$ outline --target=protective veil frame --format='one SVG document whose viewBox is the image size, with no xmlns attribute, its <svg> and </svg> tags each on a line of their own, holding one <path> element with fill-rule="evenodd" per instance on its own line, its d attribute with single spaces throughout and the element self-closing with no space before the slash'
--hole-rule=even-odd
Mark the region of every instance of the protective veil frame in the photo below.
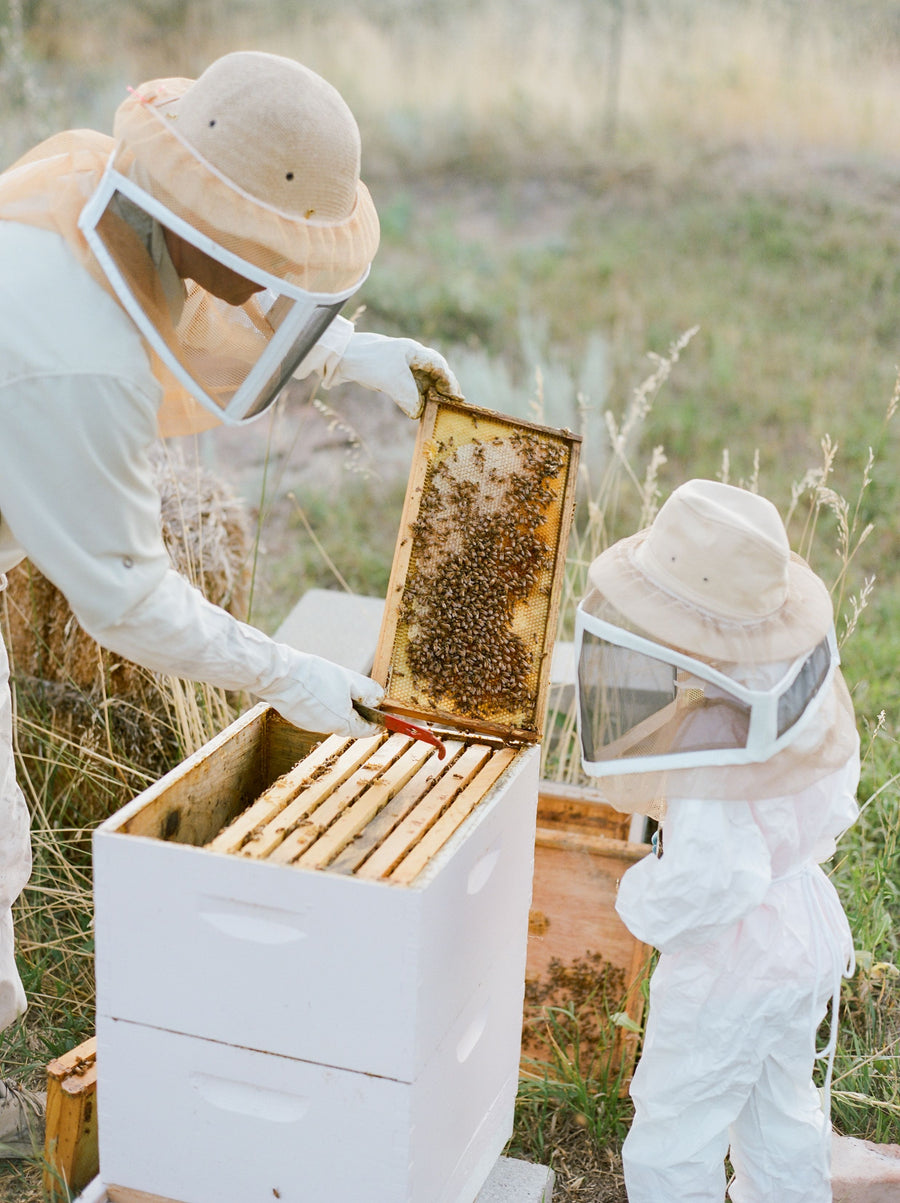
<svg viewBox="0 0 900 1203">
<path fill-rule="evenodd" d="M 776 684 L 768 689 L 753 689 L 702 661 L 592 615 L 579 605 L 576 612 L 575 648 L 577 683 L 576 718 L 582 765 L 588 776 L 604 777 L 712 766 L 763 763 L 794 742 L 810 724 L 832 681 L 840 662 L 833 626 L 815 647 L 793 660 Z M 672 669 L 673 703 L 675 695 L 675 673 L 678 669 L 711 686 L 748 711 L 747 738 L 741 746 L 687 749 L 602 759 L 603 748 L 595 748 L 585 720 L 585 689 L 581 683 L 585 649 L 591 637 L 646 657 Z M 813 669 L 814 686 L 799 714 L 785 725 L 779 722 L 779 704 L 791 697 L 791 691 L 807 664 Z M 816 663 L 827 654 L 828 660 L 824 672 L 816 672 Z M 606 749 L 622 743 L 623 736 L 604 745 Z"/>
<path fill-rule="evenodd" d="M 245 424 L 262 416 L 274 403 L 283 388 L 351 296 L 358 290 L 368 276 L 369 267 L 354 285 L 338 293 L 313 293 L 270 273 L 233 253 L 193 226 L 115 168 L 110 161 L 97 187 L 80 214 L 78 225 L 122 305 L 162 361 L 201 406 L 227 425 Z M 222 265 L 257 284 L 275 296 L 270 314 L 282 297 L 292 301 L 252 368 L 224 406 L 217 403 L 182 363 L 137 298 L 96 228 L 118 192 L 155 220 Z"/>
</svg>

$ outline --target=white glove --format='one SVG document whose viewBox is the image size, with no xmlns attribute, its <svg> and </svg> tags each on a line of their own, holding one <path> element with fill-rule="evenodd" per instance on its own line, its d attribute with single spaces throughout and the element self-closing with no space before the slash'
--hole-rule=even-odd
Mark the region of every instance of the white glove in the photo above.
<svg viewBox="0 0 900 1203">
<path fill-rule="evenodd" d="M 328 387 L 347 382 L 355 382 L 367 388 L 387 394 L 409 418 L 416 419 L 422 414 L 425 394 L 430 387 L 446 397 L 462 399 L 460 387 L 446 360 L 437 352 L 411 339 L 390 337 L 372 333 L 363 332 L 353 334 L 336 364 L 323 374 L 323 384 Z"/>
<path fill-rule="evenodd" d="M 290 674 L 257 691 L 258 696 L 275 707 L 282 716 L 302 729 L 357 737 L 377 734 L 380 728 L 362 718 L 353 707 L 353 699 L 376 708 L 384 696 L 384 689 L 372 679 L 319 657 L 289 650 Z"/>
</svg>

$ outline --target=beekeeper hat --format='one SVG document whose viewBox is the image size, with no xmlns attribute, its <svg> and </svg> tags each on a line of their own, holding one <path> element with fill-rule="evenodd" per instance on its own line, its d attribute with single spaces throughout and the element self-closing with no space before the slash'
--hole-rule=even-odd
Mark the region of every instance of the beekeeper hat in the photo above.
<svg viewBox="0 0 900 1203">
<path fill-rule="evenodd" d="M 364 277 L 379 243 L 378 218 L 368 190 L 360 179 L 360 137 L 354 117 L 336 89 L 309 68 L 281 56 L 245 50 L 215 60 L 197 79 L 161 79 L 142 84 L 118 109 L 113 130 L 130 162 L 129 174 L 160 203 L 220 245 L 263 270 L 313 292 L 337 293 L 356 286 Z"/>
<path fill-rule="evenodd" d="M 758 494 L 716 481 L 693 479 L 679 486 L 664 503 L 650 527 L 614 544 L 589 565 L 589 581 L 630 623 L 660 642 L 704 659 L 744 664 L 772 662 L 795 657 L 817 645 L 833 625 L 833 608 L 827 587 L 802 558 L 791 551 L 785 527 L 774 504 Z"/>
<path fill-rule="evenodd" d="M 842 766 L 858 747 L 852 703 L 838 665 L 831 600 L 825 584 L 790 547 L 783 522 L 772 503 L 748 491 L 712 481 L 692 480 L 674 490 L 649 528 L 619 542 L 595 559 L 589 569 L 590 591 L 577 608 L 576 629 L 578 652 L 578 713 L 583 765 L 606 801 L 621 811 L 660 815 L 669 796 L 750 801 L 783 795 L 805 788 Z"/>
<path fill-rule="evenodd" d="M 234 425 L 264 415 L 365 278 L 378 243 L 378 219 L 369 194 L 359 177 L 359 134 L 351 112 L 333 87 L 306 67 L 278 56 L 243 51 L 217 60 L 198 80 L 172 79 L 145 84 L 118 108 L 114 126 L 116 141 L 99 182 L 78 216 L 78 227 L 107 282 L 138 327 L 155 358 L 166 393 L 166 413 L 160 412 L 160 428 L 167 433 L 192 433 L 218 421 Z M 183 295 L 163 253 L 161 228 L 257 287 L 257 293 L 238 306 L 192 279 L 183 280 Z"/>
</svg>

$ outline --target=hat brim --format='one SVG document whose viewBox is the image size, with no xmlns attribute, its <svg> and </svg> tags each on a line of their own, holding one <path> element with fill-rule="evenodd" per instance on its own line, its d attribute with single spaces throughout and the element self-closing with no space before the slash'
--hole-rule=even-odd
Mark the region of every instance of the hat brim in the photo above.
<svg viewBox="0 0 900 1203">
<path fill-rule="evenodd" d="M 658 641 L 701 658 L 734 663 L 761 663 L 792 659 L 810 650 L 826 635 L 833 623 L 833 607 L 827 587 L 802 558 L 791 552 L 786 599 L 777 611 L 764 619 L 745 624 L 716 615 L 682 599 L 655 581 L 640 565 L 635 554 L 648 537 L 650 527 L 615 543 L 592 562 L 588 571 L 589 582 L 632 624 Z"/>
<path fill-rule="evenodd" d="M 147 82 L 118 107 L 113 133 L 144 172 L 149 192 L 193 226 L 244 258 L 314 293 L 337 293 L 357 285 L 364 279 L 379 244 L 379 223 L 374 204 L 366 186 L 359 180 L 353 209 L 346 219 L 332 222 L 283 212 L 249 195 L 223 177 L 179 136 L 175 119 L 179 99 L 193 81 L 179 78 Z"/>
</svg>

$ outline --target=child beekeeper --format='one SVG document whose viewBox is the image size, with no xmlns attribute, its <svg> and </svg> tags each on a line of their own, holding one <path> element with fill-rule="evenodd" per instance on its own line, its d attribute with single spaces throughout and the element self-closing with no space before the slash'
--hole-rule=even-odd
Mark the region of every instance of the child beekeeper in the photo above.
<svg viewBox="0 0 900 1203">
<path fill-rule="evenodd" d="M 616 809 L 660 817 L 656 851 L 624 873 L 616 907 L 631 933 L 661 951 L 651 982 L 647 1033 L 631 1089 L 636 1114 L 622 1152 L 629 1203 L 723 1203 L 726 1153 L 735 1173 L 728 1192 L 734 1203 L 825 1203 L 830 1199 L 828 1098 L 841 976 L 853 972 L 852 934 L 832 883 L 819 866 L 835 853 L 835 841 L 858 815 L 859 742 L 849 695 L 839 669 L 829 590 L 800 557 L 792 554 L 780 515 L 769 501 L 748 491 L 713 481 L 691 480 L 672 492 L 649 528 L 613 545 L 589 566 L 589 592 L 577 612 L 579 733 L 584 767 Z M 815 1035 L 832 1002 L 830 1044 L 818 1053 Z M 824 1103 L 812 1080 L 817 1056 L 826 1058 Z"/>
<path fill-rule="evenodd" d="M 81 626 L 101 645 L 151 670 L 256 694 L 301 728 L 359 736 L 376 730 L 354 712 L 353 699 L 377 706 L 384 692 L 373 680 L 275 642 L 211 604 L 172 568 L 164 545 L 150 452 L 157 439 L 251 420 L 267 412 L 290 377 L 318 373 L 326 387 L 349 380 L 390 396 L 411 419 L 419 416 L 426 386 L 458 396 L 458 386 L 442 356 L 412 340 L 358 332 L 338 312 L 365 280 L 379 241 L 378 215 L 361 177 L 358 125 L 338 92 L 313 71 L 280 56 L 242 51 L 217 60 L 197 80 L 161 79 L 140 85 L 117 109 L 113 137 L 86 130 L 64 132 L 37 146 L 0 176 L 0 576 L 27 556 L 65 596 Z M 28 814 L 14 775 L 7 659 L 0 643 L 0 1030 L 25 1010 L 25 999 L 14 959 L 11 908 L 31 873 Z M 0 1156 L 29 1155 L 40 1140 L 43 1099 L 0 1080 Z"/>
</svg>

